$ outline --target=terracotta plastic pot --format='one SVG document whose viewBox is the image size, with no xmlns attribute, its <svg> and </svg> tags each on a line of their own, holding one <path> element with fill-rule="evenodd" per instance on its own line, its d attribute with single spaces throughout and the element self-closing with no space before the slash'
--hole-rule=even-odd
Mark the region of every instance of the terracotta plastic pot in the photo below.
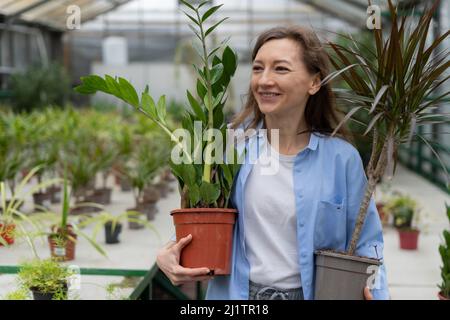
<svg viewBox="0 0 450 320">
<path fill-rule="evenodd" d="M 4 227 L 2 223 L 0 223 L 0 237 L 4 239 L 8 245 L 10 245 L 14 244 L 14 238 L 15 224 L 8 224 Z M 0 246 L 3 246 L 2 242 L 1 244 L 0 242 Z"/>
<path fill-rule="evenodd" d="M 381 263 L 379 260 L 347 255 L 345 254 L 328 251 L 315 251 L 315 289 L 314 300 L 364 300 L 364 288 L 372 283 L 369 278 L 374 275 L 378 267 Z"/>
<path fill-rule="evenodd" d="M 439 292 L 438 295 L 439 300 L 450 300 L 450 297 L 447 297 L 442 294 L 442 292 Z"/>
<path fill-rule="evenodd" d="M 417 250 L 418 244 L 418 239 L 420 231 L 418 230 L 402 230 L 400 229 L 398 230 L 400 242 L 400 247 L 401 249 L 412 250 Z"/>
<path fill-rule="evenodd" d="M 233 238 L 233 229 L 237 215 L 237 210 L 233 209 L 211 208 L 192 208 L 190 209 L 179 209 L 171 211 L 176 231 L 176 235 L 177 241 L 190 234 L 192 235 L 192 241 L 185 247 L 181 253 L 180 262 L 182 266 L 190 268 L 207 267 L 216 275 L 230 275 Z"/>
</svg>

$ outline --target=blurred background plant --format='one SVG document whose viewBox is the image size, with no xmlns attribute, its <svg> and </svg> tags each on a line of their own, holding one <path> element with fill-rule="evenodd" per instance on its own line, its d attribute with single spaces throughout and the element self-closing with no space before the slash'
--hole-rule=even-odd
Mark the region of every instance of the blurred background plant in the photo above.
<svg viewBox="0 0 450 320">
<path fill-rule="evenodd" d="M 70 91 L 70 82 L 64 68 L 59 63 L 51 63 L 47 65 L 32 65 L 24 72 L 13 74 L 11 78 L 12 105 L 15 112 L 30 112 L 36 109 L 41 109 L 49 105 L 64 106 L 68 98 Z"/>
</svg>

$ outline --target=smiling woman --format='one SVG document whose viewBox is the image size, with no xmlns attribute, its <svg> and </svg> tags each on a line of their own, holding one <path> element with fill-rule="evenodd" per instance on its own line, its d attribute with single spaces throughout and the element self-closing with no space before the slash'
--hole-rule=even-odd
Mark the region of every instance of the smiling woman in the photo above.
<svg viewBox="0 0 450 320">
<path fill-rule="evenodd" d="M 242 112 L 236 116 L 230 127 L 254 132 L 238 143 L 238 150 L 246 149 L 246 157 L 234 182 L 231 199 L 232 203 L 239 213 L 234 234 L 231 273 L 225 276 L 217 276 L 209 281 L 206 299 L 285 299 L 294 300 L 315 298 L 315 267 L 314 252 L 325 248 L 340 252 L 346 251 L 367 183 L 359 152 L 345 139 L 348 135 L 342 127 L 337 131 L 338 136 L 331 136 L 339 122 L 330 85 L 323 80 L 328 76 L 328 57 L 319 40 L 312 30 L 299 27 L 270 29 L 259 36 L 252 54 L 253 67 L 247 102 Z M 382 258 L 383 239 L 381 225 L 373 200 L 368 209 L 367 217 L 358 246 L 356 255 L 378 259 Z M 171 278 L 183 276 L 181 281 L 186 282 L 201 279 L 194 269 L 182 268 L 179 264 L 180 251 L 192 241 L 191 235 L 176 242 L 171 242 L 158 253 L 158 265 Z M 366 270 L 361 272 L 363 280 L 361 288 L 349 299 L 385 299 L 389 297 L 384 266 L 380 266 L 375 277 L 377 286 L 373 285 L 364 279 Z M 344 299 L 351 296 L 343 289 L 337 299 Z M 276 170 L 264 171 L 273 164 Z M 263 128 L 267 130 L 248 130 Z"/>
<path fill-rule="evenodd" d="M 349 136 L 344 128 L 337 129 L 337 136 L 331 136 L 339 122 L 331 86 L 324 79 L 329 75 L 329 62 L 328 57 L 318 38 L 312 30 L 300 27 L 281 27 L 268 30 L 258 37 L 252 56 L 253 66 L 247 102 L 242 112 L 235 117 L 231 127 L 238 129 L 268 129 L 247 139 L 245 148 L 250 158 L 258 158 L 257 163 L 244 162 L 235 183 L 232 200 L 239 213 L 234 242 L 232 274 L 227 277 L 216 277 L 210 281 L 207 294 L 207 299 L 315 299 L 314 251 L 325 248 L 340 252 L 346 250 L 362 198 L 367 181 L 359 154 L 349 142 Z M 357 255 L 380 259 L 383 240 L 381 226 L 375 205 L 371 203 L 368 214 L 369 221 L 365 226 L 361 240 L 358 244 Z M 376 288 L 364 279 L 360 293 L 350 299 L 386 299 L 389 294 L 383 265 L 377 275 Z M 277 170 L 268 175 L 264 173 L 265 166 L 275 161 Z M 279 141 L 272 140 L 274 130 L 278 133 Z M 347 297 L 344 289 L 344 294 L 335 299 Z M 364 282 L 371 288 L 364 288 Z"/>
</svg>

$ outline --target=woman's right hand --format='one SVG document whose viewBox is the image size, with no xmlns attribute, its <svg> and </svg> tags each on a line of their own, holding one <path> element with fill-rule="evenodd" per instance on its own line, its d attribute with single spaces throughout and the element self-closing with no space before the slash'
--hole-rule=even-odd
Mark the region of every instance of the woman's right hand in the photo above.
<svg viewBox="0 0 450 320">
<path fill-rule="evenodd" d="M 184 268 L 179 264 L 181 251 L 192 240 L 192 236 L 190 233 L 189 235 L 181 239 L 178 243 L 173 241 L 170 242 L 161 249 L 159 251 L 157 257 L 157 265 L 175 286 L 194 281 L 210 280 L 212 277 L 208 268 Z"/>
</svg>

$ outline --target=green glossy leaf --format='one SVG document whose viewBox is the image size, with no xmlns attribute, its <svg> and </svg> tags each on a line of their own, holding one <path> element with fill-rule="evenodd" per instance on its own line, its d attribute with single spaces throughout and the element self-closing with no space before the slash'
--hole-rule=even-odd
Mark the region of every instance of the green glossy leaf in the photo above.
<svg viewBox="0 0 450 320">
<path fill-rule="evenodd" d="M 199 187 L 195 184 L 193 184 L 189 186 L 188 191 L 189 198 L 191 205 L 191 207 L 193 207 L 197 205 L 199 203 L 201 195 L 200 196 L 200 191 Z"/>
<path fill-rule="evenodd" d="M 222 19 L 211 27 L 209 28 L 208 29 L 205 34 L 205 37 L 209 35 L 210 33 L 214 31 L 214 29 L 224 21 L 228 19 L 228 17 L 226 17 Z"/>
<path fill-rule="evenodd" d="M 200 187 L 200 192 L 201 200 L 205 203 L 209 205 L 209 204 L 213 204 L 219 198 L 220 194 L 220 188 L 218 184 L 214 184 L 206 182 L 207 181 L 202 181 L 202 183 Z"/>
<path fill-rule="evenodd" d="M 193 110 L 197 116 L 202 122 L 206 123 L 207 121 L 206 115 L 202 108 L 198 102 L 192 95 L 189 91 L 188 89 L 187 91 L 187 96 L 190 104 Z"/>
<path fill-rule="evenodd" d="M 206 88 L 201 81 L 202 80 L 197 79 L 197 83 L 196 87 L 198 96 L 203 100 L 207 92 L 207 90 Z"/>
<path fill-rule="evenodd" d="M 221 63 L 216 65 L 211 69 L 211 83 L 213 84 L 217 82 L 221 77 L 224 69 L 223 65 Z"/>
<path fill-rule="evenodd" d="M 237 67 L 237 56 L 229 46 L 226 46 L 223 53 L 222 58 L 222 64 L 223 62 L 225 72 L 230 76 L 233 76 Z"/>
<path fill-rule="evenodd" d="M 182 12 L 193 22 L 198 26 L 200 26 L 199 22 L 196 20 L 198 19 L 196 19 L 184 11 Z"/>
<path fill-rule="evenodd" d="M 196 10 L 188 1 L 184 0 L 180 0 L 180 2 L 189 8 L 194 11 L 196 11 Z"/>
<path fill-rule="evenodd" d="M 157 111 L 158 117 L 163 123 L 165 123 L 166 113 L 166 106 L 165 95 L 162 95 L 159 100 L 156 107 Z"/>
<path fill-rule="evenodd" d="M 120 90 L 125 101 L 127 102 L 136 108 L 140 107 L 139 106 L 139 98 L 135 89 L 134 88 L 126 79 L 119 77 L 119 80 Z"/>
<path fill-rule="evenodd" d="M 212 14 L 213 14 L 221 7 L 224 5 L 222 4 L 220 5 L 219 5 L 212 7 L 206 11 L 203 15 L 201 19 L 203 24 Z"/>
<path fill-rule="evenodd" d="M 143 110 L 155 119 L 158 119 L 158 116 L 155 103 L 153 99 L 148 93 L 148 92 L 143 91 L 141 101 L 141 106 Z"/>
</svg>

